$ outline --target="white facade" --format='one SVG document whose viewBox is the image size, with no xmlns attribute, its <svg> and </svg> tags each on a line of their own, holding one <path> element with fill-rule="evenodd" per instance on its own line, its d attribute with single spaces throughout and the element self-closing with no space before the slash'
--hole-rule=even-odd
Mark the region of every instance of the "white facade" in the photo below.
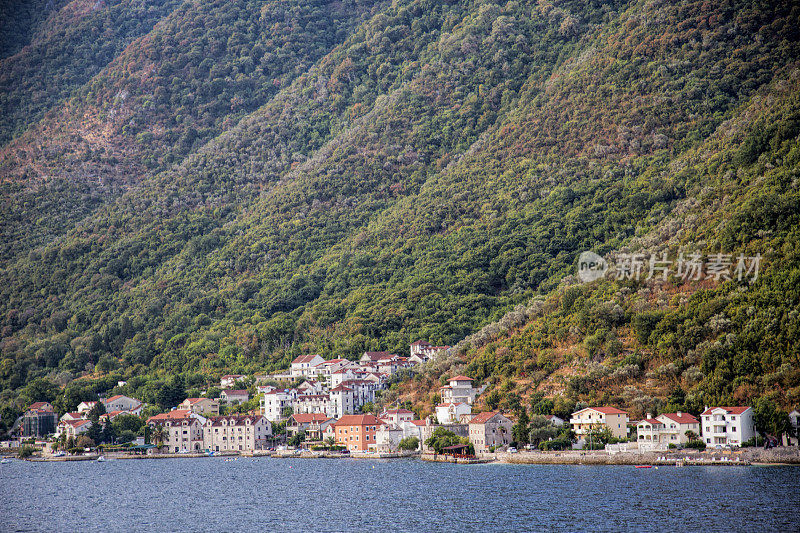
<svg viewBox="0 0 800 533">
<path fill-rule="evenodd" d="M 260 401 L 261 414 L 267 418 L 270 422 L 278 421 L 284 419 L 283 412 L 286 407 L 293 407 L 293 402 L 296 395 L 286 391 L 277 389 L 264 394 Z"/>
<path fill-rule="evenodd" d="M 752 439 L 755 435 L 752 407 L 713 407 L 707 409 L 701 414 L 702 432 L 702 438 L 708 447 L 727 446 L 741 446 L 742 442 Z"/>
<path fill-rule="evenodd" d="M 469 418 L 464 422 L 463 417 L 471 418 L 472 409 L 470 404 L 462 402 L 458 402 L 454 403 L 443 403 L 436 406 L 436 417 L 439 424 L 455 424 L 469 421 Z"/>
<path fill-rule="evenodd" d="M 298 357 L 291 363 L 290 374 L 292 378 L 307 377 L 316 377 L 316 372 L 315 367 L 325 361 L 321 356 L 314 354 L 310 355 L 303 355 Z"/>
<path fill-rule="evenodd" d="M 142 402 L 137 399 L 128 397 L 123 395 L 114 395 L 116 396 L 101 400 L 107 412 L 120 411 L 128 412 L 137 415 L 141 414 L 142 406 Z"/>
<path fill-rule="evenodd" d="M 472 386 L 473 379 L 463 376 L 457 376 L 450 379 L 449 384 L 440 388 L 442 403 L 465 403 L 472 405 L 478 392 Z"/>
</svg>

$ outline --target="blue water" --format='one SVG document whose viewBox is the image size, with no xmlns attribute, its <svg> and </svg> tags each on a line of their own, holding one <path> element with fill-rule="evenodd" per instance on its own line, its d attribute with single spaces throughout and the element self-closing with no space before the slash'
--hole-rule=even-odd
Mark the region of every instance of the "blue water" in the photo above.
<svg viewBox="0 0 800 533">
<path fill-rule="evenodd" d="M 35 463 L 18 461 L 0 466 L 0 531 L 526 531 L 798 531 L 800 508 L 800 467 L 699 467 L 638 469 L 628 466 L 462 465 L 404 460 L 326 460 L 243 458 L 233 461 L 222 458 L 198 459 L 122 460 L 104 462 Z"/>
</svg>

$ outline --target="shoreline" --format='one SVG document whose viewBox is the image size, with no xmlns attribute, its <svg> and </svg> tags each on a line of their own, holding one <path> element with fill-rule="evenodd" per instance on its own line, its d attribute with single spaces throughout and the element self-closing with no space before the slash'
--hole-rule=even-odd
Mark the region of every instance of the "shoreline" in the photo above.
<svg viewBox="0 0 800 533">
<path fill-rule="evenodd" d="M 217 452 L 213 455 L 202 453 L 165 453 L 142 455 L 115 453 L 103 454 L 106 460 L 191 459 L 222 457 L 229 459 L 264 457 L 278 459 L 348 459 L 365 460 L 416 459 L 428 462 L 440 462 L 458 464 L 502 464 L 624 466 L 773 466 L 800 466 L 800 448 L 781 450 L 746 450 L 715 452 L 692 452 L 674 451 L 659 453 L 636 453 L 628 452 L 612 453 L 601 451 L 528 452 L 483 454 L 473 458 L 457 457 L 426 452 L 394 452 L 341 454 L 333 452 L 289 451 Z M 51 457 L 32 457 L 23 460 L 34 462 L 98 461 L 99 454 L 77 456 Z"/>
</svg>

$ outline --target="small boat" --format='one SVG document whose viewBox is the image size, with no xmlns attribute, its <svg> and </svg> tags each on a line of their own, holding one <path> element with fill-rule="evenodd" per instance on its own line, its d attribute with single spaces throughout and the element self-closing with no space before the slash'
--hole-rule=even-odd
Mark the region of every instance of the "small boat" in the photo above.
<svg viewBox="0 0 800 533">
<path fill-rule="evenodd" d="M 104 456 L 100 455 L 96 460 L 98 462 L 105 462 L 106 460 Z"/>
<path fill-rule="evenodd" d="M 652 465 L 636 465 L 635 468 L 643 468 L 647 469 L 652 468 Z"/>
<path fill-rule="evenodd" d="M 0 460 L 0 464 L 6 464 L 11 463 L 11 460 L 8 458 L 2 458 L 4 459 Z"/>
</svg>

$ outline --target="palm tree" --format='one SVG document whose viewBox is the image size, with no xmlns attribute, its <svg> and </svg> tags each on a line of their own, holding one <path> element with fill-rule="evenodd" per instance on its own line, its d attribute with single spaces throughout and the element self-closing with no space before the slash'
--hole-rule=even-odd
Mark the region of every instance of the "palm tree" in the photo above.
<svg viewBox="0 0 800 533">
<path fill-rule="evenodd" d="M 156 425 L 151 435 L 151 438 L 156 447 L 160 449 L 163 445 L 165 439 L 166 433 L 162 425 Z"/>
</svg>

